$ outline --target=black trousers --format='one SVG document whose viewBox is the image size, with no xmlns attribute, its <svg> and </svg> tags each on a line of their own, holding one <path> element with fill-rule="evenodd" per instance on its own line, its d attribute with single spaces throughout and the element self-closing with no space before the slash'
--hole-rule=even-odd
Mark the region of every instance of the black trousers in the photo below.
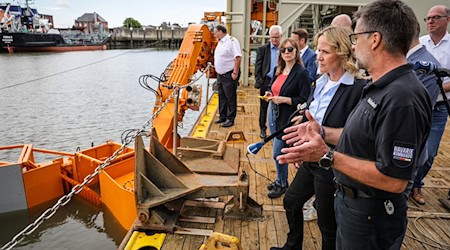
<svg viewBox="0 0 450 250">
<path fill-rule="evenodd" d="M 239 77 L 234 81 L 231 76 L 232 70 L 222 75 L 218 74 L 217 79 L 218 86 L 219 102 L 219 112 L 220 116 L 219 119 L 224 120 L 229 120 L 232 122 L 234 122 L 236 116 L 237 102 L 237 92 L 236 94 L 238 83 Z"/>
<path fill-rule="evenodd" d="M 269 102 L 266 101 L 262 99 L 260 99 L 260 108 L 259 121 L 259 125 L 261 130 L 264 131 L 267 129 L 266 123 L 267 119 L 267 113 Z M 267 77 L 265 77 L 264 80 L 259 89 L 260 91 L 260 95 L 263 96 L 264 96 L 269 84 L 270 84 L 271 80 L 271 78 Z"/>
<path fill-rule="evenodd" d="M 362 198 L 353 198 L 338 190 L 336 194 L 335 204 L 336 218 L 338 222 L 337 237 L 337 249 L 347 250 L 348 249 L 360 249 L 375 250 L 382 249 L 397 250 L 401 248 L 407 227 L 407 200 L 406 196 L 400 195 L 394 198 L 389 199 Z M 388 199 L 394 208 L 394 213 L 390 215 L 386 213 L 385 203 Z"/>
<path fill-rule="evenodd" d="M 318 223 L 322 236 L 322 249 L 336 249 L 336 223 L 334 209 L 334 199 L 335 187 L 333 179 L 334 177 L 332 170 L 326 170 L 313 166 L 303 164 L 299 169 L 294 179 L 286 192 L 284 199 L 284 205 L 289 227 L 289 231 L 287 241 L 285 245 L 286 249 L 302 249 L 304 225 L 303 210 L 304 205 L 314 194 L 316 195 L 315 206 L 318 216 Z M 313 163 L 305 163 L 308 164 L 315 164 Z"/>
</svg>

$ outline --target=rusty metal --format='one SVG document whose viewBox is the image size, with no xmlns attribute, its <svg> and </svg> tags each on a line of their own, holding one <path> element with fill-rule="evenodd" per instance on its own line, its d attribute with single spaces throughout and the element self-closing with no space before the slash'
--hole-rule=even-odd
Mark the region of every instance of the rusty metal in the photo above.
<svg viewBox="0 0 450 250">
<path fill-rule="evenodd" d="M 172 201 L 200 198 L 207 198 L 230 195 L 235 196 L 229 204 L 227 215 L 234 218 L 247 219 L 261 218 L 262 214 L 262 208 L 248 196 L 249 188 L 249 179 L 245 172 L 237 167 L 239 174 L 202 174 L 196 173 L 186 166 L 180 159 L 175 156 L 159 142 L 156 138 L 152 136 L 150 142 L 150 151 L 145 150 L 141 137 L 136 137 L 135 148 L 135 186 L 136 204 L 138 211 L 144 211 L 148 210 L 153 220 L 140 226 L 147 228 L 152 228 L 156 227 L 166 229 L 164 230 L 172 233 L 176 226 L 175 223 L 179 215 L 179 211 L 171 211 L 163 205 Z M 234 150 L 234 148 L 225 147 L 223 155 L 227 155 L 227 150 Z M 208 150 L 212 152 L 216 152 L 219 150 Z M 216 159 L 220 162 L 224 159 Z M 169 219 L 173 223 L 168 223 Z M 199 142 L 190 142 L 194 144 Z"/>
</svg>

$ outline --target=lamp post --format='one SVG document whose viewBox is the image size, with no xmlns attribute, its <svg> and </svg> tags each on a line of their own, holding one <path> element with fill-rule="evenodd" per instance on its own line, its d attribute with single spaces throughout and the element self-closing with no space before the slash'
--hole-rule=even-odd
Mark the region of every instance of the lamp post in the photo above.
<svg viewBox="0 0 450 250">
<path fill-rule="evenodd" d="M 146 29 L 147 28 L 143 27 L 143 43 L 145 48 L 146 43 L 146 39 L 144 38 L 146 38 L 146 34 L 145 33 Z"/>
<path fill-rule="evenodd" d="M 130 27 L 130 31 L 131 41 L 131 48 L 133 48 L 133 27 Z"/>
</svg>

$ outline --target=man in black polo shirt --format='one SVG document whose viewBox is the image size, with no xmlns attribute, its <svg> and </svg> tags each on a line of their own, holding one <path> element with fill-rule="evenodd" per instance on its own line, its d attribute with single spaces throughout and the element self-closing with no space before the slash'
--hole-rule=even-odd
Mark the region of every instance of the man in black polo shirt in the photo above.
<svg viewBox="0 0 450 250">
<path fill-rule="evenodd" d="M 431 101 L 425 89 L 413 71 L 412 65 L 408 65 L 405 57 L 415 33 L 416 18 L 412 9 L 400 0 L 378 0 L 365 6 L 355 13 L 356 25 L 353 33 L 350 37 L 359 65 L 371 74 L 373 82 L 365 87 L 361 100 L 350 115 L 343 130 L 328 128 L 324 129 L 306 112 L 309 121 L 301 127 L 286 129 L 284 139 L 294 146 L 281 150 L 285 154 L 278 157 L 279 162 L 288 163 L 304 161 L 310 162 L 319 161 L 321 167 L 334 169 L 336 179 L 337 191 L 335 202 L 337 229 L 337 240 L 336 244 L 338 249 L 400 249 L 405 234 L 407 222 L 407 197 L 405 193 L 408 181 L 412 179 L 429 132 L 431 121 Z M 325 135 L 339 140 L 335 152 L 327 146 L 322 139 Z"/>
</svg>

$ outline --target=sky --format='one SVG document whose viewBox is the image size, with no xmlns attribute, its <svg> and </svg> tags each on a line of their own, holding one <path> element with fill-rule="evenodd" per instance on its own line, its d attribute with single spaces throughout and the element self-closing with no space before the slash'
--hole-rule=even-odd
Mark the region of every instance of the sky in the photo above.
<svg viewBox="0 0 450 250">
<path fill-rule="evenodd" d="M 203 16 L 204 11 L 226 11 L 226 0 L 124 0 L 37 0 L 33 0 L 31 6 L 43 14 L 53 15 L 55 28 L 65 28 L 70 27 L 74 24 L 74 20 L 86 13 L 91 13 L 96 12 L 106 20 L 110 28 L 121 26 L 126 17 L 131 17 L 137 20 L 143 25 L 159 25 L 163 22 L 177 23 L 185 27 L 190 22 L 198 23 Z M 24 0 L 3 0 L 0 2 L 24 3 Z"/>
</svg>

